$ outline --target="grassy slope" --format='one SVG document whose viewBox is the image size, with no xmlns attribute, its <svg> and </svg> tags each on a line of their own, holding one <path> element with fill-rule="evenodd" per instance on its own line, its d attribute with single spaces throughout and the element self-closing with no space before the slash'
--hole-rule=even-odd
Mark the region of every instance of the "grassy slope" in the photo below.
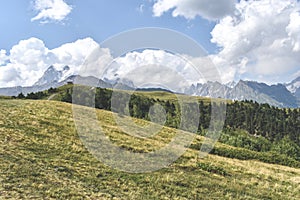
<svg viewBox="0 0 300 200">
<path fill-rule="evenodd" d="M 12 99 L 12 97 L 6 96 L 1 96 L 0 94 L 0 101 L 1 99 L 5 100 Z"/>
<path fill-rule="evenodd" d="M 205 103 L 217 102 L 222 101 L 220 102 L 225 102 L 225 100 L 219 99 L 212 99 L 207 97 L 191 96 L 186 95 L 182 94 L 176 94 L 167 92 L 157 91 L 130 91 L 120 90 L 114 89 L 113 91 L 121 92 L 129 94 L 133 94 L 146 97 L 149 98 L 157 99 L 166 101 L 167 100 L 174 102 L 178 101 L 178 98 L 183 99 L 186 101 L 196 102 L 194 101 L 200 100 L 204 102 Z M 74 85 L 65 85 L 60 87 L 59 87 L 55 93 L 51 95 L 47 95 L 49 96 L 44 99 L 57 100 L 61 101 L 61 96 L 65 91 L 69 89 L 73 89 Z M 232 103 L 232 101 L 230 100 L 226 100 L 227 103 Z M 87 87 L 85 86 L 76 86 L 79 87 Z M 108 89 L 106 90 L 110 90 L 112 89 Z"/>
<path fill-rule="evenodd" d="M 104 165 L 90 154 L 81 143 L 76 132 L 72 116 L 72 109 L 70 104 L 52 101 L 34 101 L 0 100 L 0 199 L 49 198 L 70 198 L 109 199 L 113 198 L 120 199 L 220 199 L 300 199 L 300 169 L 264 163 L 252 160 L 248 161 L 227 158 L 211 155 L 204 159 L 200 160 L 197 151 L 190 149 L 175 163 L 168 167 L 152 173 L 144 174 L 130 174 L 112 169 Z M 168 128 L 163 129 L 162 133 L 148 140 L 138 140 L 123 133 L 114 123 L 110 112 L 99 110 L 97 112 L 100 122 L 104 123 L 111 139 L 116 143 L 130 149 L 148 151 L 162 146 L 168 142 L 175 130 Z M 136 119 L 137 123 L 144 124 L 148 122 Z M 200 136 L 195 142 L 201 141 Z"/>
</svg>

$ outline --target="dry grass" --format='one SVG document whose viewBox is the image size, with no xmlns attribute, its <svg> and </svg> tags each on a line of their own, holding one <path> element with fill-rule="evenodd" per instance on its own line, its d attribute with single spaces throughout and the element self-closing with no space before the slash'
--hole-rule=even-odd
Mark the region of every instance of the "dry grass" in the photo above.
<svg viewBox="0 0 300 200">
<path fill-rule="evenodd" d="M 104 165 L 90 154 L 84 146 L 78 136 L 75 127 L 72 112 L 72 108 L 70 104 L 52 101 L 34 101 L 0 100 L 0 199 L 119 199 L 296 199 L 300 199 L 300 169 L 264 163 L 252 160 L 245 161 L 210 155 L 203 159 L 199 159 L 197 151 L 190 149 L 171 166 L 152 173 L 136 174 L 121 172 Z M 113 114 L 107 111 L 98 110 L 97 115 L 101 126 L 105 128 L 107 135 L 115 144 L 137 152 L 142 151 L 147 152 L 160 148 L 168 143 L 174 135 L 176 130 L 164 127 L 158 134 L 147 139 L 137 138 L 123 132 L 114 120 Z M 134 119 L 138 123 L 146 127 L 150 122 Z M 198 142 L 203 138 L 197 137 L 194 142 Z"/>
</svg>

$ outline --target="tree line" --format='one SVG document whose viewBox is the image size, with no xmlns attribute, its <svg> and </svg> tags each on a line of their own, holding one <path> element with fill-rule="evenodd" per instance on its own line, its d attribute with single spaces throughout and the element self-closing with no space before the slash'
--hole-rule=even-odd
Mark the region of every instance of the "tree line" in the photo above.
<svg viewBox="0 0 300 200">
<path fill-rule="evenodd" d="M 291 156 L 300 161 L 300 109 L 283 109 L 268 105 L 246 100 L 247 101 L 235 101 L 226 105 L 226 117 L 222 135 L 219 141 L 234 146 L 241 147 L 256 151 L 274 151 Z M 77 104 L 88 106 L 95 106 L 95 108 L 116 112 L 123 114 L 128 114 L 133 117 L 148 120 L 150 121 L 149 110 L 153 105 L 158 104 L 164 108 L 166 116 L 165 125 L 174 128 L 178 128 L 189 131 L 196 130 L 198 134 L 205 135 L 211 121 L 212 106 L 225 106 L 219 105 L 214 102 L 207 102 L 200 99 L 197 103 L 186 103 L 184 109 L 181 103 L 173 99 L 172 100 L 148 97 L 139 93 L 130 95 L 127 91 L 113 91 L 109 89 L 97 88 L 91 90 L 86 87 L 76 87 L 75 95 L 73 95 L 73 89 L 70 88 L 60 91 L 59 100 L 71 103 L 73 98 Z M 20 94 L 15 98 L 38 99 L 42 99 L 58 91 L 50 87 L 49 91 L 31 93 L 26 96 Z M 187 120 L 193 120 L 198 123 L 182 123 L 182 116 L 189 116 Z M 182 126 L 182 124 L 189 124 L 193 125 L 197 124 L 197 127 Z M 195 115 L 195 110 L 199 110 L 199 115 Z"/>
</svg>

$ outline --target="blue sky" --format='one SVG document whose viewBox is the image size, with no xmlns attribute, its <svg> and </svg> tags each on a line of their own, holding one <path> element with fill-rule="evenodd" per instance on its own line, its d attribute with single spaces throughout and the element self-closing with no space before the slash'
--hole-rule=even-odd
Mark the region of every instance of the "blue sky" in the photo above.
<svg viewBox="0 0 300 200">
<path fill-rule="evenodd" d="M 1 28 L 0 43 L 0 86 L 4 87 L 20 85 L 31 85 L 42 75 L 49 65 L 53 65 L 58 68 L 67 64 L 76 70 L 84 60 L 86 52 L 80 51 L 102 42 L 108 38 L 118 33 L 136 28 L 151 27 L 157 27 L 171 29 L 187 35 L 199 43 L 208 53 L 210 58 L 219 69 L 223 82 L 242 79 L 252 80 L 269 83 L 288 82 L 300 75 L 300 13 L 300 6 L 297 0 L 276 1 L 268 0 L 251 1 L 221 0 L 79 0 L 9 0 L 0 2 L 0 24 Z M 163 54 L 148 51 L 146 56 L 159 56 L 169 61 L 167 53 Z M 134 56 L 146 60 L 144 51 Z M 122 66 L 131 65 L 127 59 L 122 59 Z M 133 54 L 128 53 L 125 57 L 132 61 Z"/>
<path fill-rule="evenodd" d="M 65 20 L 58 22 L 43 24 L 39 21 L 30 22 L 36 13 L 33 8 L 32 2 L 28 1 L 10 0 L 1 3 L 0 11 L 1 15 L 0 21 L 0 25 L 4 28 L 1 34 L 0 41 L 1 48 L 8 50 L 22 39 L 27 39 L 31 37 L 37 37 L 44 41 L 47 47 L 54 48 L 68 42 L 72 42 L 80 38 L 92 37 L 96 41 L 100 43 L 107 38 L 124 31 L 136 28 L 147 27 L 160 27 L 172 29 L 186 34 L 196 40 L 205 47 L 208 51 L 212 52 L 216 51 L 216 46 L 210 42 L 210 32 L 214 26 L 215 22 L 204 20 L 198 17 L 194 20 L 189 21 L 182 17 L 175 18 L 171 17 L 170 12 L 160 18 L 153 17 L 152 6 L 154 4 L 147 0 L 83 0 L 70 0 L 64 1 L 72 7 L 72 12 L 67 16 Z"/>
</svg>

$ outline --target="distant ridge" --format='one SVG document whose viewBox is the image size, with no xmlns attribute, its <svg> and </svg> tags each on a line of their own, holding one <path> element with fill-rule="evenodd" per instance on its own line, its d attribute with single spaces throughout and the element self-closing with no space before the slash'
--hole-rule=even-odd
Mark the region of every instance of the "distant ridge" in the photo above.
<svg viewBox="0 0 300 200">
<path fill-rule="evenodd" d="M 202 84 L 192 85 L 190 88 L 186 89 L 185 93 L 190 95 L 199 96 L 218 98 L 219 97 L 227 99 L 238 100 L 251 100 L 255 101 L 259 103 L 267 103 L 273 106 L 279 107 L 283 107 L 294 108 L 299 107 L 299 99 L 296 95 L 291 93 L 286 87 L 286 86 L 282 84 L 272 85 L 270 86 L 264 83 L 260 83 L 252 81 L 246 81 L 240 80 L 235 86 L 231 87 L 222 84 L 218 82 L 209 82 Z"/>
<path fill-rule="evenodd" d="M 161 92 L 174 93 L 176 92 L 173 92 L 173 91 L 161 88 L 137 88 L 136 91 L 140 91 L 151 92 L 156 92 L 154 91 Z"/>
<path fill-rule="evenodd" d="M 236 100 L 252 100 L 261 103 L 266 103 L 273 106 L 284 108 L 296 108 L 300 106 L 300 77 L 299 77 L 287 84 L 268 85 L 264 83 L 260 83 L 253 81 L 245 81 L 241 80 L 238 82 L 231 82 L 227 84 L 222 84 L 218 82 L 213 82 L 209 81 L 203 84 L 199 83 L 195 85 L 194 84 L 189 87 L 184 89 L 184 94 L 198 96 Z M 175 93 L 177 92 L 162 88 L 136 88 L 131 80 L 120 80 L 114 81 L 106 79 L 102 80 L 92 76 L 84 77 L 72 74 L 70 68 L 66 65 L 62 70 L 58 70 L 54 67 L 50 66 L 43 75 L 33 86 L 27 87 L 20 87 L 22 86 L 7 88 L 0 88 L 0 95 L 9 96 L 16 96 L 21 93 L 25 95 L 29 93 L 41 91 L 62 86 L 71 82 L 72 83 L 86 85 L 94 87 L 107 88 L 115 88 L 125 90 L 150 91 L 158 91 L 171 93 Z"/>
</svg>

